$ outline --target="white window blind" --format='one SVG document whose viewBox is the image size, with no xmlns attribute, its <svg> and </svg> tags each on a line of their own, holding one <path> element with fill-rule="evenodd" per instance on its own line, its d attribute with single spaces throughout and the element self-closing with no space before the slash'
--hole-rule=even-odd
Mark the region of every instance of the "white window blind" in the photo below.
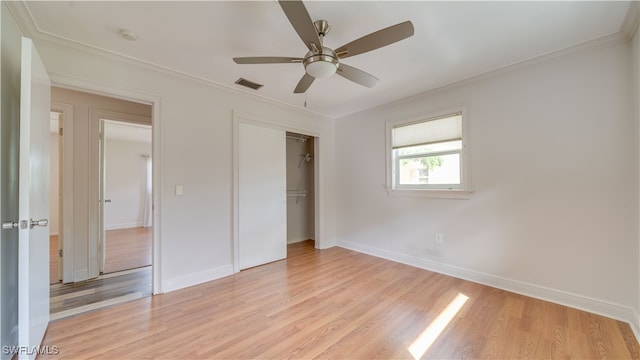
<svg viewBox="0 0 640 360">
<path fill-rule="evenodd" d="M 462 114 L 455 114 L 447 117 L 419 123 L 395 127 L 392 130 L 392 148 L 395 149 L 409 146 L 424 145 L 457 140 L 462 140 Z"/>
</svg>

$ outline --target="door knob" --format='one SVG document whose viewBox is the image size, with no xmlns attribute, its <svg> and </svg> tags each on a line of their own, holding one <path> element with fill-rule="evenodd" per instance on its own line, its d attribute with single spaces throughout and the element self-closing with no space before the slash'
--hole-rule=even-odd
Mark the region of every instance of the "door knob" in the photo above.
<svg viewBox="0 0 640 360">
<path fill-rule="evenodd" d="M 32 230 L 35 226 L 39 226 L 44 227 L 48 226 L 48 219 L 42 219 L 38 220 L 30 219 L 30 227 Z"/>
<path fill-rule="evenodd" d="M 10 229 L 18 228 L 19 227 L 19 223 L 17 222 L 7 221 L 9 222 L 3 222 L 2 224 L 2 228 L 3 230 Z"/>
<path fill-rule="evenodd" d="M 2 229 L 5 230 L 17 228 L 24 229 L 26 229 L 28 225 L 26 220 L 23 220 L 19 222 L 11 222 L 13 221 L 3 222 L 2 225 Z"/>
</svg>

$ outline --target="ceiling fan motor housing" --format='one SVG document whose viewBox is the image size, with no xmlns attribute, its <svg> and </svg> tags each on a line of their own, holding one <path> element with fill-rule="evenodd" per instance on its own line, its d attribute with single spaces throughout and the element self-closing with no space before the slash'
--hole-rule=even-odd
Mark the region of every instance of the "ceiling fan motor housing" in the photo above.
<svg viewBox="0 0 640 360">
<path fill-rule="evenodd" d="M 321 52 L 317 53 L 309 52 L 305 55 L 303 62 L 306 72 L 315 78 L 319 78 L 331 76 L 336 72 L 339 65 L 339 60 L 335 53 L 331 48 L 323 47 Z"/>
</svg>

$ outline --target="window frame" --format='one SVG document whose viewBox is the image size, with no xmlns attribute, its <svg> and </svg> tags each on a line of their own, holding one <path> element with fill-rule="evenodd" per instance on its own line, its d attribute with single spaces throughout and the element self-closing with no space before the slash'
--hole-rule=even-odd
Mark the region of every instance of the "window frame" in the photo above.
<svg viewBox="0 0 640 360">
<path fill-rule="evenodd" d="M 469 142 L 469 117 L 467 105 L 454 107 L 409 118 L 396 120 L 387 120 L 386 125 L 386 187 L 387 191 L 390 195 L 413 196 L 441 198 L 468 199 L 473 191 L 471 185 L 470 159 Z M 462 129 L 461 150 L 456 150 L 394 157 L 393 153 L 392 134 L 394 128 L 405 126 L 446 118 L 446 117 L 461 113 Z M 398 164 L 401 159 L 410 158 L 441 155 L 443 154 L 460 154 L 460 184 L 453 186 L 449 184 L 408 184 L 397 186 L 393 180 L 398 178 Z"/>
</svg>

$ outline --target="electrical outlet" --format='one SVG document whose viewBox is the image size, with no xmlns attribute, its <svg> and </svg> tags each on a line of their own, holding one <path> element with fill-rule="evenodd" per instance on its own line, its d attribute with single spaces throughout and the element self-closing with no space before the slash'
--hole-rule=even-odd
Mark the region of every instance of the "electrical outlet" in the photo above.
<svg viewBox="0 0 640 360">
<path fill-rule="evenodd" d="M 442 246 L 444 242 L 443 235 L 442 233 L 435 233 L 434 239 L 435 243 L 441 246 Z"/>
</svg>

